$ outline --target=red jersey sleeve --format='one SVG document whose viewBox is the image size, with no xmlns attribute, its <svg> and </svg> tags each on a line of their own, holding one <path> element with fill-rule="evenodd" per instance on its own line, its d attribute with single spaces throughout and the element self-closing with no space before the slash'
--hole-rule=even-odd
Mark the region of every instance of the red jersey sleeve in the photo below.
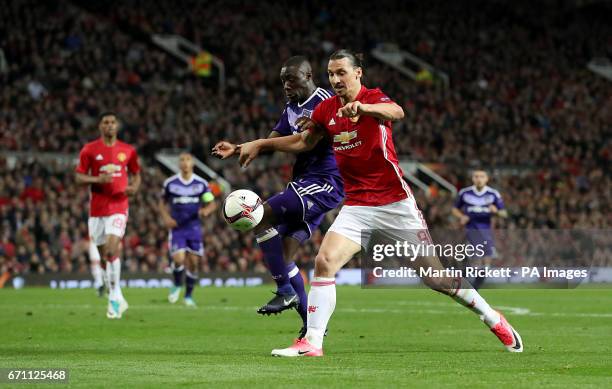
<svg viewBox="0 0 612 389">
<path fill-rule="evenodd" d="M 325 121 L 325 101 L 323 101 L 316 106 L 311 116 L 311 120 L 313 120 L 316 124 L 320 126 L 325 127 L 326 122 Z"/>
<path fill-rule="evenodd" d="M 364 103 L 371 104 L 389 103 L 393 103 L 398 104 L 386 95 L 378 88 L 375 89 L 371 90 L 371 91 L 366 97 Z"/>
<path fill-rule="evenodd" d="M 135 149 L 132 149 L 131 157 L 130 158 L 128 162 L 128 168 L 129 172 L 133 174 L 137 174 L 140 173 L 141 168 L 140 167 L 138 156 Z"/>
<path fill-rule="evenodd" d="M 83 147 L 80 152 L 79 157 L 79 163 L 76 168 L 75 171 L 78 173 L 84 174 L 88 174 L 91 166 L 90 160 L 90 156 L 87 147 Z"/>
</svg>

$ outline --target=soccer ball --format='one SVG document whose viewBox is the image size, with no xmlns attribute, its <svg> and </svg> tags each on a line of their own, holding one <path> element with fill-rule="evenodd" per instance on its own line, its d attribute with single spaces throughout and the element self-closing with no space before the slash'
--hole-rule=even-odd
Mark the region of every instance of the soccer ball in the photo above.
<svg viewBox="0 0 612 389">
<path fill-rule="evenodd" d="M 261 198 L 255 193 L 249 190 L 244 189 L 240 189 L 229 194 L 225 200 L 223 206 L 223 215 L 227 223 L 234 229 L 240 231 L 248 231 L 252 229 L 260 223 L 263 217 L 264 210 Z"/>
</svg>

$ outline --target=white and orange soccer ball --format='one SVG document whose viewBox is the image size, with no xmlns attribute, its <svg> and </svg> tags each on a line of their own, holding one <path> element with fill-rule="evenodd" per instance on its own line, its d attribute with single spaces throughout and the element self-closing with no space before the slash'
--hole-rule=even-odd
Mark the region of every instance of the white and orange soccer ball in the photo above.
<svg viewBox="0 0 612 389">
<path fill-rule="evenodd" d="M 240 231 L 248 231 L 252 229 L 260 223 L 263 217 L 264 210 L 261 198 L 255 193 L 249 190 L 244 189 L 240 189 L 229 194 L 225 200 L 223 206 L 223 215 L 227 223 L 234 229 Z"/>
</svg>

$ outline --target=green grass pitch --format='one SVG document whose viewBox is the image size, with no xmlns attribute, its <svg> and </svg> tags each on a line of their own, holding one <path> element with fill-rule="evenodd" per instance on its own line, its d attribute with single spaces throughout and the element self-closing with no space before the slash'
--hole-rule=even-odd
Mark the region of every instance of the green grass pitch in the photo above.
<svg viewBox="0 0 612 389">
<path fill-rule="evenodd" d="M 123 289 L 131 307 L 120 321 L 105 319 L 105 299 L 95 298 L 93 290 L 52 290 L 48 289 L 0 290 L 0 368 L 70 368 L 70 387 L 173 387 L 178 385 L 225 387 L 450 387 L 516 388 L 529 387 L 612 387 L 612 292 L 605 289 L 548 290 L 483 290 L 483 294 L 492 305 L 500 308 L 523 337 L 526 351 L 521 354 L 508 353 L 477 317 L 448 298 L 426 290 L 365 290 L 355 287 L 338 287 L 336 312 L 330 324 L 322 358 L 281 359 L 269 356 L 272 348 L 288 346 L 300 327 L 297 312 L 289 311 L 278 316 L 262 317 L 254 313 L 257 307 L 271 297 L 271 285 L 257 288 L 214 288 L 196 289 L 197 310 L 167 303 L 165 289 Z"/>
</svg>

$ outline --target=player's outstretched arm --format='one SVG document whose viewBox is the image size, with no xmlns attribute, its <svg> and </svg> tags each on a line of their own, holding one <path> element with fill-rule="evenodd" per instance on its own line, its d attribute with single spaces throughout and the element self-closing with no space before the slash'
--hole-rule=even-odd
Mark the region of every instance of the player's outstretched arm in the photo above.
<svg viewBox="0 0 612 389">
<path fill-rule="evenodd" d="M 396 121 L 404 118 L 404 113 L 402 108 L 398 104 L 392 103 L 365 104 L 358 101 L 347 103 L 347 104 L 338 110 L 337 115 L 339 117 L 346 117 L 351 118 L 359 115 L 363 115 L 375 117 L 375 118 L 387 121 Z"/>
<path fill-rule="evenodd" d="M 111 174 L 106 173 L 95 176 L 90 175 L 81 173 L 76 173 L 76 183 L 80 185 L 101 184 L 111 183 L 113 178 Z"/>
<path fill-rule="evenodd" d="M 228 141 L 219 141 L 212 149 L 212 155 L 216 157 L 221 159 L 225 159 L 229 158 L 238 154 L 238 149 L 239 149 L 238 145 L 232 143 Z"/>
<path fill-rule="evenodd" d="M 324 133 L 322 129 L 317 126 L 313 121 L 307 118 L 300 118 L 296 124 L 302 129 L 302 133 L 286 136 L 276 137 L 264 139 L 260 139 L 240 145 L 240 153 L 239 162 L 241 166 L 246 167 L 263 151 L 271 150 L 295 153 L 301 153 L 313 149 L 318 142 L 324 137 Z"/>
<path fill-rule="evenodd" d="M 223 160 L 231 157 L 239 155 L 240 149 L 240 145 L 234 144 L 228 141 L 220 141 L 213 147 L 212 151 L 212 155 Z M 268 138 L 272 138 L 281 136 L 279 132 L 275 131 L 271 131 Z M 274 150 L 269 150 L 270 155 Z"/>
</svg>

